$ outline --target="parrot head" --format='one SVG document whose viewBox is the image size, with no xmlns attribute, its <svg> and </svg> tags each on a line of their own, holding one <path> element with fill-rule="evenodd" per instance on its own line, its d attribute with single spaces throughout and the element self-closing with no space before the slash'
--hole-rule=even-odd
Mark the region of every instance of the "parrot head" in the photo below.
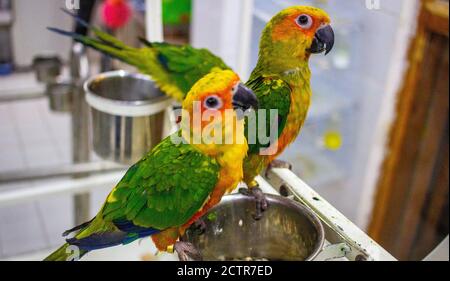
<svg viewBox="0 0 450 281">
<path fill-rule="evenodd" d="M 256 95 L 249 89 L 242 84 L 238 75 L 230 70 L 215 70 L 205 76 L 195 83 L 187 95 L 183 102 L 182 107 L 183 108 L 181 126 L 186 134 L 189 130 L 189 135 L 197 134 L 201 134 L 201 137 L 207 137 L 211 142 L 212 138 L 218 144 L 225 144 L 224 138 L 233 135 L 233 137 L 244 135 L 243 125 L 244 123 L 243 117 L 245 112 L 251 108 L 256 109 L 258 106 L 258 101 Z"/>
<path fill-rule="evenodd" d="M 328 54 L 334 46 L 334 32 L 330 25 L 330 17 L 322 10 L 318 8 L 305 6 L 294 6 L 283 10 L 273 17 L 266 26 L 261 37 L 260 56 L 267 63 L 271 64 L 279 62 L 284 62 L 287 64 L 292 64 L 306 62 L 311 54 L 323 53 Z"/>
</svg>

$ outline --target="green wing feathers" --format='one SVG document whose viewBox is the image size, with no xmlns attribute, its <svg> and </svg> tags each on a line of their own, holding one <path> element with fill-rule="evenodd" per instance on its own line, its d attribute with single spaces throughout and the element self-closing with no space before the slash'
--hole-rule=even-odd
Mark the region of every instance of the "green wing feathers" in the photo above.
<svg viewBox="0 0 450 281">
<path fill-rule="evenodd" d="M 69 260 L 71 254 L 68 250 L 69 244 L 80 247 L 80 256 L 92 250 L 133 242 L 137 239 L 158 233 L 168 228 L 181 226 L 197 213 L 208 199 L 218 180 L 220 168 L 216 160 L 203 154 L 188 144 L 174 144 L 169 136 L 137 163 L 131 167 L 110 194 L 101 210 L 93 220 L 78 228 L 74 238 L 67 239 L 67 243 L 46 258 L 46 260 Z"/>
<path fill-rule="evenodd" d="M 148 155 L 132 167 L 128 171 L 121 181 L 111 193 L 101 212 L 104 221 L 126 220 L 131 221 L 137 226 L 154 228 L 162 230 L 171 227 L 180 226 L 187 222 L 202 206 L 214 188 L 219 176 L 220 169 L 216 160 L 200 153 L 191 146 L 186 144 L 174 145 L 169 137 L 161 143 Z"/>
</svg>

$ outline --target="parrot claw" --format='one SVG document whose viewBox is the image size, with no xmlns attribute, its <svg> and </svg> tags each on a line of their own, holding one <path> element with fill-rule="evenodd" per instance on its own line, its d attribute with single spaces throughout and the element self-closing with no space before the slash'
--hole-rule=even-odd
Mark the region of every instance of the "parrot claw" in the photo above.
<svg viewBox="0 0 450 281">
<path fill-rule="evenodd" d="M 202 256 L 200 252 L 192 243 L 180 241 L 177 241 L 174 246 L 174 250 L 177 252 L 179 260 L 182 261 L 189 261 L 190 259 L 196 261 L 200 261 L 202 260 Z"/>
<path fill-rule="evenodd" d="M 259 220 L 262 218 L 263 212 L 267 210 L 269 204 L 264 193 L 259 187 L 255 186 L 256 187 L 246 188 L 240 188 L 239 191 L 241 194 L 254 197 L 256 202 L 256 211 L 253 217 L 255 220 Z"/>
<path fill-rule="evenodd" d="M 268 174 L 271 169 L 276 168 L 285 168 L 291 170 L 292 170 L 292 164 L 291 164 L 288 162 L 281 160 L 275 159 L 269 164 L 265 172 L 265 177 L 268 178 Z"/>
</svg>

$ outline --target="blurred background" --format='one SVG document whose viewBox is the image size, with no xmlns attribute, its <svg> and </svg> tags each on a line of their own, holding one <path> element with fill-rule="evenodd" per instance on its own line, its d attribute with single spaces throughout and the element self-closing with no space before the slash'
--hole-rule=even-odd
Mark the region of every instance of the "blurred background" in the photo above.
<svg viewBox="0 0 450 281">
<path fill-rule="evenodd" d="M 448 1 L 436 0 L 334 0 L 297 1 L 288 0 L 162 0 L 162 7 L 137 0 L 126 1 L 131 10 L 130 19 L 118 28 L 106 25 L 100 14 L 105 1 L 25 0 L 0 0 L 0 259 L 38 259 L 62 242 L 61 233 L 96 213 L 108 192 L 123 172 L 123 166 L 103 159 L 94 152 L 91 137 L 86 137 L 90 129 L 88 112 L 85 107 L 76 106 L 81 77 L 113 69 L 134 70 L 128 66 L 89 50 L 85 53 L 74 48 L 70 39 L 48 32 L 47 25 L 71 31 L 74 27 L 73 19 L 60 11 L 61 7 L 86 9 L 90 22 L 102 27 L 130 45 L 139 46 L 138 36 L 165 41 L 207 48 L 224 59 L 245 81 L 257 61 L 259 36 L 267 21 L 281 9 L 294 5 L 310 5 L 322 8 L 329 13 L 336 36 L 336 48 L 327 56 L 315 56 L 311 58 L 313 96 L 311 109 L 300 137 L 280 157 L 293 164 L 293 171 L 346 216 L 366 232 L 396 257 L 403 260 L 421 260 L 448 235 Z M 37 76 L 41 67 L 60 70 L 55 81 Z M 163 30 L 158 30 L 148 13 L 163 16 Z M 89 66 L 88 74 L 80 74 L 85 59 Z M 144 250 L 138 259 L 149 259 Z"/>
</svg>

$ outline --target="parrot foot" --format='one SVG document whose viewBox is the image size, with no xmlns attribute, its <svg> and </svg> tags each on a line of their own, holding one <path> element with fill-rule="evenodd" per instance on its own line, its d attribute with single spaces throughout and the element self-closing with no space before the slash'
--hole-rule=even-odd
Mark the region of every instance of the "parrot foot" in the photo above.
<svg viewBox="0 0 450 281">
<path fill-rule="evenodd" d="M 256 211 L 253 217 L 255 220 L 259 220 L 262 218 L 263 212 L 267 210 L 268 206 L 268 201 L 265 195 L 261 189 L 257 186 L 253 186 L 255 187 L 244 188 L 240 188 L 239 190 L 239 194 L 240 193 L 247 196 L 251 196 L 255 198 L 256 204 Z"/>
<path fill-rule="evenodd" d="M 289 163 L 285 161 L 276 159 L 271 162 L 270 163 L 267 168 L 265 172 L 265 177 L 268 178 L 268 173 L 271 169 L 276 168 L 285 168 L 291 170 L 292 170 L 292 164 Z"/>
<path fill-rule="evenodd" d="M 205 221 L 201 218 L 197 220 L 193 223 L 194 232 L 195 231 L 197 235 L 201 235 L 205 233 L 207 227 Z"/>
<path fill-rule="evenodd" d="M 178 255 L 179 260 L 182 261 L 189 261 L 189 259 L 191 259 L 195 261 L 200 261 L 202 260 L 202 256 L 200 252 L 192 243 L 180 241 L 177 241 L 174 246 L 174 251 L 176 251 Z"/>
</svg>

